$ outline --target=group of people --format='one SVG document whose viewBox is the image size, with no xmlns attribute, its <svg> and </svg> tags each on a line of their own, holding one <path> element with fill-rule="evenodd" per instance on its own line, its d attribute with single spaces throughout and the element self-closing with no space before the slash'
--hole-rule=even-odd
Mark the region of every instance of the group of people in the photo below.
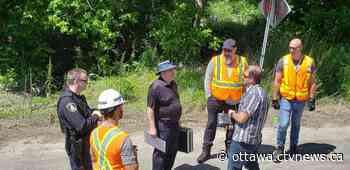
<svg viewBox="0 0 350 170">
<path fill-rule="evenodd" d="M 215 138 L 217 123 L 217 114 L 223 112 L 228 114 L 231 119 L 231 125 L 226 126 L 226 134 L 225 147 L 229 159 L 228 170 L 239 170 L 244 166 L 249 169 L 259 169 L 258 161 L 232 160 L 232 155 L 240 153 L 256 153 L 262 141 L 262 135 L 261 131 L 265 123 L 269 106 L 269 100 L 268 95 L 260 85 L 262 74 L 261 67 L 254 65 L 248 65 L 247 58 L 237 55 L 237 41 L 228 38 L 223 44 L 221 54 L 212 58 L 206 69 L 204 86 L 207 99 L 208 120 L 204 135 L 202 152 L 197 159 L 198 164 L 210 159 L 213 142 Z M 128 134 L 119 127 L 119 121 L 123 116 L 123 108 L 124 100 L 120 93 L 112 89 L 105 90 L 98 96 L 98 109 L 91 109 L 81 92 L 86 88 L 88 81 L 88 73 L 82 69 L 76 68 L 68 71 L 66 86 L 58 101 L 57 110 L 61 128 L 65 135 L 65 146 L 72 170 L 88 170 L 117 169 L 134 170 L 139 169 L 137 153 L 137 148 L 132 142 Z M 279 122 L 277 130 L 277 145 L 273 155 L 277 157 L 284 152 L 284 147 L 287 129 L 291 119 L 291 136 L 290 153 L 297 153 L 300 127 L 300 120 L 306 103 L 311 111 L 315 109 L 315 95 L 316 87 L 315 83 L 316 69 L 313 59 L 302 53 L 302 43 L 300 39 L 292 39 L 289 44 L 289 53 L 281 58 L 276 66 L 272 99 L 272 107 L 280 110 L 278 114 Z M 176 65 L 169 61 L 165 61 L 158 64 L 157 75 L 160 75 L 149 87 L 147 99 L 148 132 L 151 136 L 158 137 L 166 142 L 166 153 L 154 148 L 152 163 L 152 170 L 170 170 L 173 166 L 178 149 L 180 129 L 179 123 L 182 112 L 182 108 L 175 79 L 176 71 Z"/>
<path fill-rule="evenodd" d="M 269 101 L 267 93 L 260 85 L 262 71 L 260 67 L 248 65 L 246 58 L 236 54 L 237 48 L 237 42 L 232 39 L 227 39 L 223 45 L 221 54 L 212 58 L 207 67 L 205 78 L 205 89 L 207 100 L 208 120 L 204 135 L 202 152 L 197 159 L 197 163 L 202 163 L 209 159 L 212 145 L 215 138 L 217 123 L 217 114 L 223 112 L 229 114 L 232 125 L 226 127 L 227 130 L 225 144 L 229 159 L 228 170 L 240 170 L 244 166 L 248 169 L 254 170 L 259 169 L 258 161 L 235 160 L 231 159 L 234 155 L 239 155 L 239 153 L 256 154 L 263 138 L 261 131 L 265 123 L 269 106 Z M 277 143 L 273 155 L 274 161 L 281 161 L 281 154 L 286 152 L 284 148 L 286 138 L 286 134 L 290 121 L 291 123 L 290 147 L 288 153 L 293 154 L 298 153 L 298 148 L 300 125 L 302 114 L 304 110 L 306 104 L 311 112 L 315 109 L 316 75 L 316 66 L 313 59 L 309 56 L 302 53 L 303 45 L 301 39 L 295 38 L 289 42 L 289 53 L 283 56 L 278 62 L 274 71 L 273 91 L 271 104 L 273 108 L 278 110 Z"/>
</svg>

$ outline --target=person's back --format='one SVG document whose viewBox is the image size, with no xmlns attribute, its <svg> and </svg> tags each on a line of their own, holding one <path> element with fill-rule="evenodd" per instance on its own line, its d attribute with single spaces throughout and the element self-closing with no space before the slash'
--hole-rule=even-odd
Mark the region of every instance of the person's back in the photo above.
<svg viewBox="0 0 350 170">
<path fill-rule="evenodd" d="M 97 170 L 102 169 L 108 169 L 115 170 L 124 169 L 124 165 L 123 165 L 121 156 L 122 148 L 126 146 L 123 146 L 123 145 L 128 136 L 128 134 L 120 129 L 120 128 L 116 126 L 112 127 L 107 127 L 101 125 L 96 128 L 96 130 L 95 128 L 91 134 L 90 141 L 92 148 L 92 150 L 96 156 L 96 158 L 93 163 L 94 167 L 93 168 Z"/>
<path fill-rule="evenodd" d="M 104 117 L 104 119 L 98 127 L 91 132 L 90 137 L 90 152 L 91 158 L 93 165 L 94 170 L 138 170 L 138 165 L 136 149 L 133 144 L 127 133 L 123 131 L 118 127 L 119 121 L 123 116 L 123 107 L 124 101 L 120 93 L 112 89 L 107 90 L 103 91 L 99 97 L 98 103 L 98 108 L 101 112 Z"/>
</svg>

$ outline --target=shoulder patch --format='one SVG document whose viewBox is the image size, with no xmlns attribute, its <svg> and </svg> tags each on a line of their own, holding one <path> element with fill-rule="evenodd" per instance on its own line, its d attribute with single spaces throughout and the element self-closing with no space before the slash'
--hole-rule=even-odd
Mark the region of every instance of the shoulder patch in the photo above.
<svg viewBox="0 0 350 170">
<path fill-rule="evenodd" d="M 69 102 L 71 103 L 66 104 L 66 106 L 65 106 L 68 111 L 73 112 L 77 112 L 77 105 L 75 103 Z"/>
</svg>

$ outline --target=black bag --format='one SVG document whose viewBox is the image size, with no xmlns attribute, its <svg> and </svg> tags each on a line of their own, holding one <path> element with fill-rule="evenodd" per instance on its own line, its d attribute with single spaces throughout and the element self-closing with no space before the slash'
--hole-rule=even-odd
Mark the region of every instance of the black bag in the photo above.
<svg viewBox="0 0 350 170">
<path fill-rule="evenodd" d="M 180 126 L 179 142 L 178 151 L 186 153 L 189 153 L 193 151 L 193 130 L 191 128 L 181 127 Z"/>
</svg>

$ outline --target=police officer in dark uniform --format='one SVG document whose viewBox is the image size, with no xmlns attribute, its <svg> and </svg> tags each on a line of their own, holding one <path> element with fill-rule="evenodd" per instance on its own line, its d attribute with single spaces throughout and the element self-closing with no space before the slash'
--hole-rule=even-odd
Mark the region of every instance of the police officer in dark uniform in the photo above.
<svg viewBox="0 0 350 170">
<path fill-rule="evenodd" d="M 84 96 L 79 94 L 85 89 L 88 82 L 88 78 L 86 70 L 76 68 L 71 70 L 67 74 L 67 83 L 65 88 L 58 100 L 57 109 L 58 116 L 60 123 L 61 128 L 65 135 L 65 146 L 69 159 L 72 170 L 92 170 L 92 165 L 89 153 L 89 135 L 92 130 L 97 126 L 97 123 L 101 115 L 99 112 L 93 112 L 91 108 L 88 105 Z"/>
<path fill-rule="evenodd" d="M 158 70 L 157 75 L 160 75 L 158 79 L 154 81 L 149 87 L 147 103 L 147 111 L 149 123 L 149 128 L 148 133 L 153 136 L 157 136 L 166 142 L 166 151 L 165 153 L 159 150 L 155 149 L 153 153 L 153 170 L 171 170 L 172 166 L 173 166 L 178 149 L 179 126 L 179 122 L 181 115 L 182 109 L 177 89 L 177 85 L 174 79 L 176 71 L 175 70 L 176 66 L 167 60 L 163 62 L 158 65 Z"/>
</svg>

